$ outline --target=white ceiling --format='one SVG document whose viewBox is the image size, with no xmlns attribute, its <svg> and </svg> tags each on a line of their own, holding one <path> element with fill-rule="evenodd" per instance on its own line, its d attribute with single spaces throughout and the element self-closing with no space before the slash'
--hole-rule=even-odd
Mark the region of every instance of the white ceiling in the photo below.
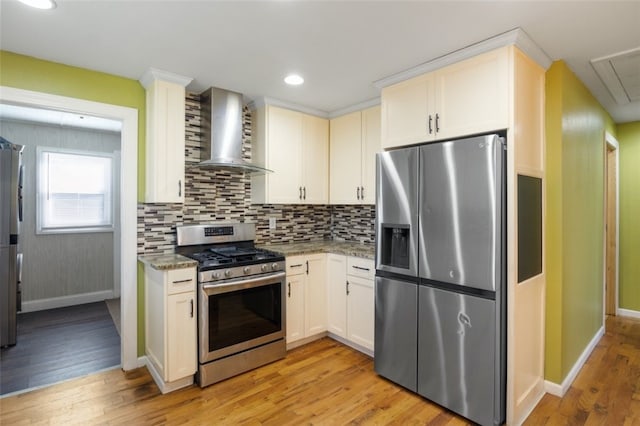
<svg viewBox="0 0 640 426">
<path fill-rule="evenodd" d="M 640 100 L 618 104 L 596 73 L 589 61 L 640 47 L 640 1 L 407 1 L 241 1 L 57 0 L 58 8 L 48 11 L 32 9 L 14 0 L 0 0 L 0 47 L 5 50 L 139 80 L 149 66 L 194 78 L 187 90 L 199 92 L 212 85 L 244 93 L 247 98 L 270 97 L 330 113 L 378 97 L 379 93 L 372 82 L 520 26 L 553 60 L 563 59 L 617 122 L 640 121 Z M 306 84 L 296 87 L 286 86 L 282 80 L 291 71 L 305 76 Z"/>
<path fill-rule="evenodd" d="M 102 130 L 113 132 L 120 132 L 123 124 L 119 121 L 82 114 L 44 109 L 39 109 L 15 105 L 5 104 L 0 104 L 0 118 L 10 120 L 15 120 L 31 122 L 44 123 L 62 127 L 71 127 Z"/>
</svg>

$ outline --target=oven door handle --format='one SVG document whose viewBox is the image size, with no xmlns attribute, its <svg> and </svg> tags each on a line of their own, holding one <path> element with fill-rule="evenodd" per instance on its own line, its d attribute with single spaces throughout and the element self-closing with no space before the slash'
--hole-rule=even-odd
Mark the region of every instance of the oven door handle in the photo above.
<svg viewBox="0 0 640 426">
<path fill-rule="evenodd" d="M 253 278 L 244 278 L 227 282 L 215 284 L 203 284 L 202 287 L 203 291 L 208 295 L 225 293 L 238 290 L 267 285 L 270 285 L 282 280 L 286 276 L 284 272 L 277 272 L 279 273 Z"/>
</svg>

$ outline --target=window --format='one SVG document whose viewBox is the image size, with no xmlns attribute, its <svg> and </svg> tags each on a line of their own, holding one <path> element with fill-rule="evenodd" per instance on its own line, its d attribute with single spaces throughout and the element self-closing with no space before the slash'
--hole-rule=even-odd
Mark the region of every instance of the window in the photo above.
<svg viewBox="0 0 640 426">
<path fill-rule="evenodd" d="M 109 153 L 72 151 L 55 148 L 37 147 L 38 163 L 38 178 L 37 229 L 38 233 L 111 231 L 113 226 L 113 156 Z"/>
</svg>

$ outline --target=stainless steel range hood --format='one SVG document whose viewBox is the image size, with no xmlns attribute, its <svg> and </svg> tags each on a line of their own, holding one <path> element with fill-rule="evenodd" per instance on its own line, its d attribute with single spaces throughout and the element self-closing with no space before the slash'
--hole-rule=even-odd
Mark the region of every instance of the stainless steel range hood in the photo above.
<svg viewBox="0 0 640 426">
<path fill-rule="evenodd" d="M 201 161 L 197 166 L 211 168 L 245 172 L 256 174 L 271 172 L 271 170 L 246 162 L 243 158 L 242 148 L 243 122 L 243 99 L 242 94 L 223 89 L 213 87 L 201 93 L 201 124 L 202 136 Z"/>
</svg>

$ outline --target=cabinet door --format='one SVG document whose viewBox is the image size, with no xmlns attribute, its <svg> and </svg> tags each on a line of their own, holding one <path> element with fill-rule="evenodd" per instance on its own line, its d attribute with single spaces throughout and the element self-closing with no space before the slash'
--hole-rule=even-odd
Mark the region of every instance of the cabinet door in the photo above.
<svg viewBox="0 0 640 426">
<path fill-rule="evenodd" d="M 156 80 L 147 87 L 146 102 L 147 107 L 146 186 L 145 202 L 164 203 L 182 203 L 184 199 L 185 136 L 185 89 L 182 85 Z"/>
<path fill-rule="evenodd" d="M 310 336 L 327 330 L 327 308 L 326 285 L 326 254 L 311 255 L 307 258 L 308 266 L 305 283 L 305 336 Z"/>
<path fill-rule="evenodd" d="M 381 95 L 381 114 L 382 148 L 388 148 L 423 142 L 435 138 L 434 133 L 429 134 L 429 114 L 433 109 L 434 98 L 433 77 L 430 73 L 387 87 L 383 89 Z"/>
<path fill-rule="evenodd" d="M 329 166 L 329 121 L 326 119 L 305 114 L 301 114 L 302 120 L 302 132 L 303 147 L 301 161 L 299 160 L 301 167 L 303 194 L 302 204 L 327 204 L 329 197 L 329 178 L 328 174 Z"/>
<path fill-rule="evenodd" d="M 327 327 L 328 331 L 341 337 L 346 338 L 347 334 L 347 313 L 346 276 L 346 257 L 342 255 L 327 254 L 327 297 L 328 303 L 327 316 Z"/>
<path fill-rule="evenodd" d="M 287 280 L 286 319 L 286 340 L 288 344 L 304 337 L 305 326 L 304 321 L 304 305 L 305 301 L 304 294 L 304 286 L 305 275 L 296 275 L 292 276 L 287 276 Z"/>
<path fill-rule="evenodd" d="M 348 285 L 347 308 L 347 317 L 348 331 L 347 338 L 351 341 L 368 349 L 374 350 L 374 284 L 372 280 L 364 279 L 359 277 L 347 276 Z"/>
<path fill-rule="evenodd" d="M 508 65 L 509 57 L 507 48 L 486 53 L 447 67 L 435 72 L 437 99 L 435 109 L 438 115 L 439 131 L 437 135 L 438 139 L 451 138 L 500 129 L 506 129 L 508 125 L 508 113 L 509 109 L 508 94 L 509 82 Z"/>
<path fill-rule="evenodd" d="M 300 160 L 302 153 L 302 122 L 301 113 L 271 106 L 267 106 L 267 157 L 267 167 L 274 171 L 265 176 L 268 182 L 267 195 L 267 202 L 278 204 L 299 204 L 302 184 L 300 176 Z"/>
<path fill-rule="evenodd" d="M 360 110 L 352 113 L 332 119 L 330 123 L 330 204 L 360 204 L 361 171 L 362 131 L 363 129 Z"/>
<path fill-rule="evenodd" d="M 376 153 L 381 151 L 381 107 L 377 106 L 362 111 L 362 142 L 361 175 L 361 203 L 366 204 L 375 204 L 375 157 Z"/>
<path fill-rule="evenodd" d="M 166 348 L 167 352 L 166 367 L 164 373 L 164 380 L 169 382 L 192 375 L 196 372 L 197 362 L 197 352 L 196 317 L 195 319 L 196 306 L 195 293 L 191 292 L 176 294 L 167 297 L 167 337 Z"/>
</svg>

